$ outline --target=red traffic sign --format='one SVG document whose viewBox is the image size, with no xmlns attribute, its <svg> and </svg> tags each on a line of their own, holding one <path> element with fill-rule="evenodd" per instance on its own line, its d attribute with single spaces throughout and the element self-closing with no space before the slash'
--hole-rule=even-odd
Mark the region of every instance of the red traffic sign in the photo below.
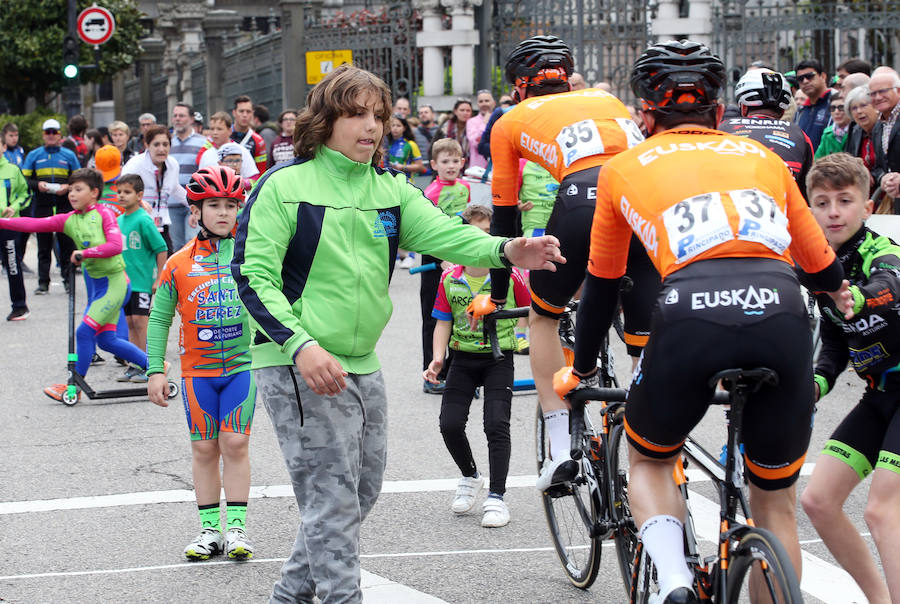
<svg viewBox="0 0 900 604">
<path fill-rule="evenodd" d="M 111 12 L 105 8 L 95 5 L 85 9 L 78 15 L 77 22 L 77 34 L 81 40 L 90 45 L 99 45 L 109 41 L 113 34 L 115 29 L 115 21 Z"/>
</svg>

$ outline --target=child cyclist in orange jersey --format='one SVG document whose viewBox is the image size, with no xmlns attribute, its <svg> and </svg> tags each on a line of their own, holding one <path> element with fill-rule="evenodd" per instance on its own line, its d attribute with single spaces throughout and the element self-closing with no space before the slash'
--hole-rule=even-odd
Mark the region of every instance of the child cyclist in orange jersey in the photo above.
<svg viewBox="0 0 900 604">
<path fill-rule="evenodd" d="M 148 395 L 153 403 L 166 407 L 167 382 L 163 368 L 168 333 L 176 309 L 181 317 L 182 394 L 191 438 L 195 494 L 201 522 L 201 532 L 183 551 L 189 560 L 205 560 L 224 551 L 229 558 L 243 560 L 253 557 L 253 548 L 244 531 L 247 502 L 250 488 L 249 435 L 255 407 L 256 387 L 250 371 L 250 335 L 246 313 L 239 299 L 229 266 L 232 258 L 234 243 L 233 234 L 239 205 L 244 198 L 240 177 L 228 167 L 211 166 L 194 173 L 187 187 L 187 198 L 202 230 L 185 247 L 171 256 L 164 267 L 149 320 L 148 343 Z M 223 538 L 220 521 L 220 493 L 223 483 L 226 497 L 226 533 Z M 224 467 L 222 478 L 219 472 L 220 456 Z"/>
<path fill-rule="evenodd" d="M 68 198 L 74 211 L 43 218 L 18 218 L 0 219 L 0 228 L 26 232 L 63 232 L 74 241 L 77 249 L 71 253 L 71 263 L 83 266 L 88 289 L 88 299 L 83 321 L 75 333 L 77 354 L 76 370 L 82 377 L 87 373 L 97 345 L 142 369 L 147 366 L 146 354 L 129 342 L 117 336 L 116 329 L 122 305 L 131 292 L 122 254 L 122 237 L 113 212 L 105 205 L 97 202 L 103 188 L 103 176 L 94 169 L 83 168 L 74 171 L 70 177 Z M 44 389 L 44 393 L 55 400 L 61 400 L 67 384 L 55 384 Z"/>
</svg>

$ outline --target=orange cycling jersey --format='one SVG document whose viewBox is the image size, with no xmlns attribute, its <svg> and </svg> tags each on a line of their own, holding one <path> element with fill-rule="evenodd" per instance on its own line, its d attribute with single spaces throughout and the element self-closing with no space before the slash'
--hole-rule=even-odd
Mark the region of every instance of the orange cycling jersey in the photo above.
<svg viewBox="0 0 900 604">
<path fill-rule="evenodd" d="M 790 172 L 780 157 L 753 140 L 703 128 L 666 130 L 605 163 L 598 177 L 597 200 L 592 228 L 588 270 L 596 277 L 609 279 L 618 278 L 625 273 L 629 240 L 633 231 L 645 247 L 651 260 L 663 278 L 694 261 L 713 258 L 754 257 L 778 259 L 790 263 L 792 257 L 809 273 L 821 272 L 834 261 L 835 256 L 808 208 Z"/>
<path fill-rule="evenodd" d="M 534 97 L 522 101 L 496 121 L 491 132 L 491 155 L 493 163 L 492 191 L 494 206 L 515 206 L 518 200 L 517 177 L 520 157 L 536 162 L 552 174 L 557 183 L 572 173 L 603 164 L 616 154 L 642 141 L 643 137 L 637 125 L 632 121 L 626 107 L 614 96 L 597 88 L 578 91 Z"/>
</svg>

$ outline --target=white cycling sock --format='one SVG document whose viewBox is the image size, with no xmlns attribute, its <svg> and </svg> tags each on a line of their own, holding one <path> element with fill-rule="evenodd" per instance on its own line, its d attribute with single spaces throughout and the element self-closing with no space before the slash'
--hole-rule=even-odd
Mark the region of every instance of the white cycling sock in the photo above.
<svg viewBox="0 0 900 604">
<path fill-rule="evenodd" d="M 672 591 L 679 587 L 688 587 L 693 589 L 693 576 L 687 565 L 684 555 L 683 523 L 675 517 L 668 515 L 658 515 L 650 518 L 642 525 L 639 535 L 643 545 L 656 567 L 660 586 L 660 595 L 664 598 Z"/>
<path fill-rule="evenodd" d="M 569 427 L 569 411 L 566 409 L 547 412 L 543 415 L 546 427 L 546 431 L 549 436 L 551 457 L 555 460 L 561 457 L 569 457 L 570 440 Z"/>
</svg>

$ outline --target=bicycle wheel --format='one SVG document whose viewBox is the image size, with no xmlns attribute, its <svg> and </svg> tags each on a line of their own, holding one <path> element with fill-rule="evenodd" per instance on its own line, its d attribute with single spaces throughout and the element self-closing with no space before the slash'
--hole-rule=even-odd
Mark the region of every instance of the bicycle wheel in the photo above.
<svg viewBox="0 0 900 604">
<path fill-rule="evenodd" d="M 651 559 L 644 548 L 642 543 L 638 542 L 635 549 L 635 562 L 630 580 L 630 600 L 631 604 L 648 604 L 652 595 L 658 594 L 659 588 L 656 568 Z"/>
<path fill-rule="evenodd" d="M 626 592 L 629 592 L 632 578 L 638 541 L 637 531 L 631 513 L 628 499 L 627 440 L 623 438 L 624 428 L 623 423 L 616 423 L 610 431 L 608 449 L 610 457 L 611 488 L 611 517 L 616 526 L 614 536 L 618 561 Z"/>
<path fill-rule="evenodd" d="M 587 457 L 581 460 L 581 471 L 575 480 L 554 487 L 541 495 L 549 530 L 558 556 L 569 581 L 578 588 L 585 589 L 591 586 L 597 576 L 601 557 L 601 539 L 592 535 L 600 514 L 600 504 L 590 486 L 600 484 L 599 479 L 595 474 L 594 467 Z M 549 456 L 549 440 L 545 427 L 542 410 L 538 404 L 536 423 L 536 448 L 538 473 Z"/>
<path fill-rule="evenodd" d="M 731 556 L 726 582 L 726 601 L 730 603 L 735 602 L 750 602 L 751 571 L 754 576 L 754 584 L 758 583 L 771 600 L 777 604 L 786 604 L 799 603 L 803 601 L 798 581 L 791 562 L 784 547 L 770 531 L 759 528 L 750 528 L 740 539 Z"/>
</svg>

